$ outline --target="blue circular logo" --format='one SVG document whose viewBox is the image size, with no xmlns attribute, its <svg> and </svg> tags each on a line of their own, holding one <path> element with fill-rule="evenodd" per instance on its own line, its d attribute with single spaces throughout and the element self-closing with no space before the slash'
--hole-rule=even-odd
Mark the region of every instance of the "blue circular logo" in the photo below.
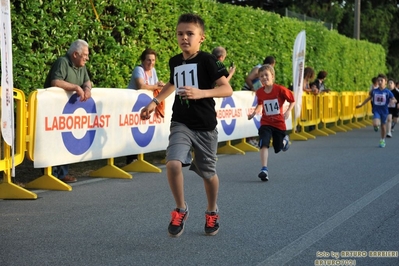
<svg viewBox="0 0 399 266">
<path fill-rule="evenodd" d="M 145 147 L 152 141 L 154 134 L 155 130 L 155 126 L 153 125 L 154 126 L 149 126 L 146 132 L 142 133 L 137 127 L 133 127 L 132 126 L 131 131 L 133 138 L 140 147 Z M 132 109 L 132 112 L 136 113 L 140 112 L 141 109 L 151 102 L 152 98 L 151 98 L 146 94 L 140 94 L 137 100 Z"/>
<path fill-rule="evenodd" d="M 231 123 L 229 125 L 225 120 L 221 120 L 222 127 L 226 135 L 231 135 L 233 132 L 235 128 L 236 123 L 236 119 L 232 119 Z M 227 98 L 223 98 L 221 106 L 221 108 L 225 108 L 228 105 L 232 108 L 236 107 L 232 97 L 225 97 Z"/>
<path fill-rule="evenodd" d="M 65 146 L 69 152 L 75 155 L 80 155 L 86 152 L 91 146 L 94 140 L 95 135 L 97 130 L 88 130 L 84 136 L 80 139 L 75 138 L 72 132 L 61 132 L 63 142 Z M 68 102 L 65 106 L 62 113 L 65 114 L 73 114 L 77 109 L 81 108 L 85 110 L 89 114 L 96 113 L 96 106 L 94 101 L 91 97 L 85 102 L 80 102 L 77 94 L 73 94 L 70 98 Z M 75 123 L 72 120 L 71 123 Z"/>
</svg>

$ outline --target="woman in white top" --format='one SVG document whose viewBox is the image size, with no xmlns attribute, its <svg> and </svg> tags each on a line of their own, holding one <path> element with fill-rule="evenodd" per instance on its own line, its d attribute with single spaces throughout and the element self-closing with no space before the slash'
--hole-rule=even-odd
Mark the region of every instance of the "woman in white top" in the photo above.
<svg viewBox="0 0 399 266">
<path fill-rule="evenodd" d="M 143 51 L 140 57 L 141 61 L 140 65 L 135 67 L 132 74 L 128 87 L 129 89 L 133 89 L 137 90 L 141 89 L 152 90 L 162 89 L 164 85 L 163 81 L 158 81 L 156 70 L 154 67 L 156 62 L 156 58 L 157 54 L 153 49 L 148 48 Z"/>
<path fill-rule="evenodd" d="M 141 64 L 135 67 L 132 73 L 132 75 L 127 89 L 132 89 L 139 90 L 141 89 L 153 91 L 153 96 L 156 97 L 165 84 L 161 81 L 159 81 L 157 75 L 155 67 L 156 59 L 157 55 L 154 49 L 146 48 L 142 53 L 140 57 L 141 61 Z M 155 114 L 164 117 L 164 102 L 161 102 L 157 107 Z M 137 160 L 137 155 L 130 155 L 126 157 L 126 164 L 129 164 Z"/>
</svg>

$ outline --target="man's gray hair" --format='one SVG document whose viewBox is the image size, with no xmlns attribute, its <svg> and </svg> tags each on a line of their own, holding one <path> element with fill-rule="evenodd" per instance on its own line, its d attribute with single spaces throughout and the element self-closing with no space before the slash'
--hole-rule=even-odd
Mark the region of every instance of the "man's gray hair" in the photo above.
<svg viewBox="0 0 399 266">
<path fill-rule="evenodd" d="M 219 46 L 215 48 L 214 48 L 212 52 L 213 55 L 218 59 L 223 56 L 226 56 L 227 53 L 224 47 Z"/>
<path fill-rule="evenodd" d="M 80 55 L 82 52 L 83 47 L 89 47 L 88 43 L 86 41 L 79 39 L 75 41 L 74 41 L 71 45 L 67 52 L 68 55 L 72 55 L 74 52 L 78 52 Z"/>
</svg>

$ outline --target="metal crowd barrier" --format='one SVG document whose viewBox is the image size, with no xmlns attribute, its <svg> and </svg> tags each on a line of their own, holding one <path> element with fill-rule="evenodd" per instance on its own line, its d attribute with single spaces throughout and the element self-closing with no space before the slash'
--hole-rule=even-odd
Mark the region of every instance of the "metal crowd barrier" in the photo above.
<svg viewBox="0 0 399 266">
<path fill-rule="evenodd" d="M 368 92 L 331 92 L 320 95 L 303 94 L 302 99 L 302 106 L 300 118 L 296 121 L 290 134 L 291 140 L 304 140 L 313 139 L 317 136 L 326 136 L 370 125 L 372 116 L 370 104 L 365 105 L 361 108 L 356 109 L 356 106 L 368 97 Z M 11 147 L 3 141 L 1 142 L 3 153 L 0 160 L 0 171 L 3 171 L 3 180 L 0 184 L 0 199 L 37 199 L 36 194 L 12 182 L 12 168 L 22 163 L 26 154 L 29 160 L 34 160 L 33 155 L 34 145 L 41 145 L 38 143 L 34 143 L 35 125 L 35 105 L 37 104 L 34 91 L 29 98 L 29 102 L 25 101 L 24 93 L 18 89 L 14 89 L 15 113 L 15 147 L 14 155 L 12 155 Z M 44 175 L 27 184 L 25 188 L 35 188 L 53 190 L 61 190 L 72 191 L 71 186 L 62 182 L 51 175 L 51 167 L 44 168 Z M 138 170 L 130 165 L 121 169 L 114 166 L 113 158 L 109 158 L 106 166 L 93 172 L 90 176 L 108 176 L 118 178 L 131 178 L 131 175 L 122 170 L 133 171 Z M 244 151 L 258 151 L 258 149 L 246 143 L 244 137 L 239 144 L 232 145 L 230 139 L 228 142 L 229 149 L 219 149 L 217 153 L 230 153 L 234 152 L 244 154 Z M 143 160 L 143 155 L 140 154 L 138 163 L 143 166 L 139 171 L 148 172 L 161 172 L 159 168 L 148 163 Z"/>
</svg>

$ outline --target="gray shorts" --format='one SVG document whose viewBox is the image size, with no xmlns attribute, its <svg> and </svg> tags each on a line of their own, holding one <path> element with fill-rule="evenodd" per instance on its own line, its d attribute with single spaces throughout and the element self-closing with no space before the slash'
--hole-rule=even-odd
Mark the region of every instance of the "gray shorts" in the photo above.
<svg viewBox="0 0 399 266">
<path fill-rule="evenodd" d="M 211 131 L 199 131 L 191 130 L 184 124 L 172 121 L 170 127 L 169 144 L 166 151 L 166 162 L 173 160 L 177 160 L 181 162 L 184 167 L 190 165 L 189 169 L 197 173 L 200 177 L 208 179 L 216 175 L 216 166 L 217 156 L 216 156 L 218 144 L 218 133 L 216 128 Z M 191 151 L 195 152 L 193 159 Z"/>
</svg>

